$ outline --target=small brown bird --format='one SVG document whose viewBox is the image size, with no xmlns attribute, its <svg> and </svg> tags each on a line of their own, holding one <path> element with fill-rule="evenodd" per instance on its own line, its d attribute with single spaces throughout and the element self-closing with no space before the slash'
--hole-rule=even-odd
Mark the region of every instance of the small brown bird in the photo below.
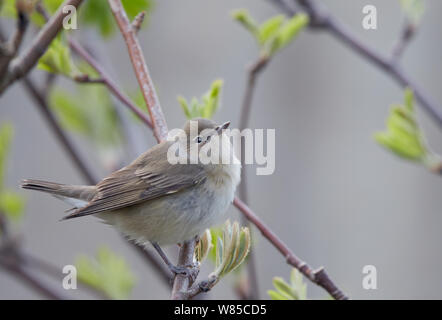
<svg viewBox="0 0 442 320">
<path fill-rule="evenodd" d="M 37 180 L 23 180 L 22 188 L 46 192 L 74 206 L 64 220 L 89 215 L 94 215 L 100 218 L 106 223 L 113 225 L 125 235 L 143 245 L 150 242 L 173 272 L 188 274 L 188 268 L 173 265 L 161 249 L 159 245 L 181 243 L 201 234 L 205 229 L 222 222 L 224 215 L 233 199 L 235 190 L 239 182 L 241 166 L 235 155 L 229 139 L 222 130 L 229 127 L 229 122 L 219 125 L 210 120 L 200 118 L 186 123 L 184 130 L 186 136 L 184 148 L 188 160 L 192 146 L 199 150 L 205 146 L 210 147 L 217 140 L 231 161 L 226 164 L 221 160 L 205 164 L 199 162 L 194 164 L 171 164 L 168 158 L 168 151 L 176 141 L 163 141 L 142 154 L 129 165 L 113 173 L 94 186 L 75 186 Z M 191 125 L 197 125 L 197 130 L 191 130 Z"/>
</svg>

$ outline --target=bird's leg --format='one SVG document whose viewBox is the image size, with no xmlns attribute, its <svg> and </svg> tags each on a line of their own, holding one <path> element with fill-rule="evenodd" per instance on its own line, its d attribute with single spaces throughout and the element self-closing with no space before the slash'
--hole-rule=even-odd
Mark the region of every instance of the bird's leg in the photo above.
<svg viewBox="0 0 442 320">
<path fill-rule="evenodd" d="M 158 243 L 154 242 L 151 242 L 152 245 L 166 264 L 171 272 L 175 274 L 180 274 L 184 275 L 193 279 L 195 279 L 198 273 L 198 269 L 193 265 L 185 266 L 175 266 L 169 259 L 161 248 Z"/>
</svg>

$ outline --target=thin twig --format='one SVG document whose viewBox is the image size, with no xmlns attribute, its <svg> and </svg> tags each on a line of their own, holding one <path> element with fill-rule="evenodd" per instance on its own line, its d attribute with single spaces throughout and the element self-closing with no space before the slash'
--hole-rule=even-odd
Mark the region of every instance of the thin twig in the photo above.
<svg viewBox="0 0 442 320">
<path fill-rule="evenodd" d="M 304 8 L 310 17 L 310 22 L 309 26 L 316 29 L 321 29 L 330 33 L 344 44 L 370 62 L 392 77 L 398 84 L 404 88 L 408 87 L 414 92 L 416 100 L 420 103 L 421 107 L 427 112 L 440 127 L 442 127 L 442 109 L 424 92 L 420 86 L 403 71 L 401 67 L 392 60 L 379 53 L 358 38 L 343 24 L 329 13 L 320 8 L 314 0 L 292 0 Z M 282 9 L 286 14 L 291 16 L 297 12 L 289 8 L 280 6 L 280 1 L 270 0 L 276 5 Z"/>
<path fill-rule="evenodd" d="M 239 128 L 241 131 L 247 128 L 251 111 L 253 94 L 255 90 L 256 82 L 258 74 L 265 68 L 269 60 L 268 56 L 260 56 L 256 62 L 252 64 L 247 73 L 247 83 L 242 104 L 240 117 Z M 255 256 L 253 251 L 250 251 L 248 255 L 247 266 L 249 278 L 248 284 L 249 288 L 246 293 L 247 294 L 246 298 L 253 299 L 257 299 L 259 295 L 258 278 L 257 274 Z M 239 187 L 239 197 L 246 203 L 248 203 L 247 180 L 246 168 L 244 167 L 241 171 L 241 181 Z M 243 224 L 250 228 L 250 222 L 242 216 Z M 242 141 L 241 150 L 245 150 L 244 141 Z M 241 153 L 244 157 L 244 152 Z M 243 159 L 241 159 L 242 163 Z"/>
<path fill-rule="evenodd" d="M 159 101 L 157 94 L 146 63 L 137 37 L 136 32 L 132 26 L 120 1 L 114 0 L 107 0 L 110 6 L 127 46 L 129 54 L 136 76 L 150 115 L 153 124 L 153 131 L 158 142 L 166 139 L 168 130 L 167 126 Z"/>
<path fill-rule="evenodd" d="M 0 267 L 9 272 L 17 278 L 29 286 L 37 292 L 50 299 L 62 299 L 62 296 L 50 289 L 41 281 L 33 276 L 28 270 L 24 268 L 18 246 L 19 242 L 14 239 L 12 239 L 10 235 L 9 228 L 6 217 L 3 212 L 0 211 L 0 230 L 1 234 L 0 251 Z"/>
<path fill-rule="evenodd" d="M 406 48 L 409 44 L 414 36 L 416 32 L 416 26 L 409 21 L 407 19 L 400 33 L 399 39 L 398 40 L 394 46 L 392 52 L 392 63 L 398 63 L 404 52 Z"/>
<path fill-rule="evenodd" d="M 140 29 L 145 17 L 146 13 L 145 11 L 142 11 L 133 19 L 132 23 L 132 27 L 136 33 L 139 32 Z"/>
<path fill-rule="evenodd" d="M 24 37 L 26 31 L 29 23 L 29 19 L 27 14 L 20 5 L 17 5 L 17 17 L 16 28 L 14 33 L 11 37 L 9 41 L 2 46 L 0 57 L 0 80 L 4 75 L 7 71 L 8 67 L 11 61 L 16 55 Z"/>
<path fill-rule="evenodd" d="M 64 6 L 71 5 L 77 8 L 82 2 L 82 0 L 66 0 L 59 8 L 57 11 L 42 28 L 32 42 L 29 47 L 26 48 L 22 54 L 12 60 L 9 66 L 7 73 L 0 80 L 0 94 L 4 92 L 4 90 L 16 80 L 24 76 L 35 66 L 39 59 L 46 51 L 46 50 L 63 26 L 63 20 L 66 15 L 63 11 Z"/>
<path fill-rule="evenodd" d="M 53 131 L 55 136 L 59 141 L 74 163 L 87 182 L 92 185 L 96 183 L 98 180 L 80 157 L 78 150 L 74 146 L 58 123 L 57 120 L 47 104 L 46 98 L 40 93 L 36 86 L 30 78 L 26 77 L 23 80 L 23 84 L 25 88 L 29 93 L 31 97 L 34 101 L 39 110 L 43 115 L 52 131 Z"/>
<path fill-rule="evenodd" d="M 305 262 L 299 259 L 281 239 L 265 225 L 261 219 L 243 202 L 238 198 L 234 198 L 234 205 L 261 231 L 262 235 L 272 243 L 281 253 L 285 257 L 288 264 L 296 268 L 310 280 L 323 288 L 335 299 L 340 300 L 349 299 L 333 282 L 322 267 L 316 270 L 314 270 Z"/>
<path fill-rule="evenodd" d="M 133 112 L 150 128 L 153 128 L 151 120 L 130 100 L 116 84 L 113 79 L 109 76 L 102 66 L 76 41 L 70 38 L 69 41 L 70 48 L 85 60 L 99 74 L 104 83 L 113 94 L 118 99 Z"/>
</svg>

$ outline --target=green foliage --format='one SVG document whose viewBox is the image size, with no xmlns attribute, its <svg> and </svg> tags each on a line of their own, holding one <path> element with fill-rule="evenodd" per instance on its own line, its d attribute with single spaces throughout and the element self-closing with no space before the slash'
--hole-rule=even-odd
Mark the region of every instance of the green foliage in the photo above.
<svg viewBox="0 0 442 320">
<path fill-rule="evenodd" d="M 127 299 L 130 295 L 135 283 L 135 277 L 123 258 L 118 256 L 109 249 L 102 246 L 97 252 L 95 259 L 90 258 L 84 255 L 78 257 L 75 264 L 78 274 L 78 280 L 94 288 L 102 293 L 109 298 L 114 299 Z"/>
<path fill-rule="evenodd" d="M 258 33 L 259 26 L 258 25 L 246 9 L 237 9 L 231 12 L 232 17 L 253 34 L 256 36 Z"/>
<path fill-rule="evenodd" d="M 400 0 L 400 2 L 402 9 L 411 23 L 415 24 L 419 24 L 421 20 L 425 10 L 424 4 L 423 0 Z"/>
<path fill-rule="evenodd" d="M 97 28 L 103 37 L 108 37 L 113 35 L 115 30 L 115 21 L 112 13 L 106 0 L 95 0 L 91 1 L 86 1 L 80 11 L 80 20 L 86 24 Z M 123 5 L 129 18 L 133 19 L 136 15 L 142 11 L 146 11 L 146 18 L 153 8 L 153 0 L 122 0 Z"/>
<path fill-rule="evenodd" d="M 54 88 L 50 93 L 49 102 L 51 108 L 60 120 L 62 126 L 67 129 L 82 135 L 98 145 L 106 147 L 118 145 L 121 141 L 121 128 L 119 119 L 113 106 L 107 89 L 99 84 L 89 84 L 85 85 L 77 85 L 75 94 L 59 87 Z"/>
<path fill-rule="evenodd" d="M 423 134 L 418 124 L 414 107 L 414 102 L 412 90 L 407 89 L 405 92 L 405 100 L 404 105 L 393 105 L 391 109 L 386 123 L 387 127 L 386 131 L 375 133 L 374 138 L 378 143 L 398 156 L 405 159 L 421 163 L 425 165 L 431 165 L 436 157 L 428 148 Z"/>
<path fill-rule="evenodd" d="M 114 18 L 107 2 L 107 0 L 88 0 L 83 3 L 79 10 L 79 23 L 82 25 L 88 25 L 97 28 L 100 33 L 103 37 L 109 37 L 115 34 L 116 27 Z M 136 15 L 142 11 L 146 11 L 146 15 L 145 20 L 147 20 L 149 13 L 153 10 L 154 0 L 122 0 L 122 3 L 130 19 L 133 19 Z M 15 0 L 2 0 L 0 3 L 4 5 L 0 9 L 0 15 L 10 18 L 15 18 L 17 15 L 15 5 Z M 63 0 L 43 0 L 43 5 L 51 15 L 53 14 L 63 2 Z M 32 22 L 38 26 L 44 25 L 44 20 L 39 13 L 32 11 L 30 17 Z M 35 5 L 36 0 L 21 0 L 29 2 L 31 6 Z"/>
<path fill-rule="evenodd" d="M 262 56 L 270 57 L 284 48 L 294 40 L 299 32 L 309 23 L 309 17 L 305 14 L 297 14 L 288 20 L 282 15 L 277 15 L 267 20 L 260 25 L 258 25 L 250 15 L 246 9 L 239 9 L 232 12 L 232 17 L 248 30 L 253 36 L 257 42 L 261 51 Z"/>
<path fill-rule="evenodd" d="M 208 92 L 203 95 L 199 101 L 196 97 L 193 97 L 189 104 L 184 97 L 180 96 L 179 95 L 178 100 L 184 112 L 187 119 L 192 119 L 198 117 L 208 118 L 208 119 L 212 118 L 214 114 L 217 110 L 219 108 L 223 83 L 222 79 L 218 79 L 213 82 Z"/>
<path fill-rule="evenodd" d="M 284 278 L 278 277 L 273 277 L 273 284 L 276 290 L 269 290 L 268 293 L 272 300 L 307 300 L 307 285 L 303 282 L 303 278 L 301 273 L 297 269 L 293 268 L 290 277 L 290 283 L 285 282 Z"/>
<path fill-rule="evenodd" d="M 6 162 L 7 158 L 10 148 L 11 141 L 13 136 L 13 129 L 12 125 L 7 123 L 8 124 L 3 124 L 0 128 L 0 189 L 3 186 L 6 167 Z"/>
<path fill-rule="evenodd" d="M 60 74 L 64 75 L 68 77 L 73 77 L 79 74 L 79 70 L 75 65 L 72 60 L 69 47 L 61 36 L 57 36 L 51 43 L 44 55 L 39 59 L 37 67 L 48 72 L 56 74 Z"/>
<path fill-rule="evenodd" d="M 238 267 L 246 258 L 250 248 L 250 233 L 248 228 L 240 228 L 238 222 L 231 224 L 228 219 L 224 225 L 222 238 L 218 238 L 217 237 L 215 270 L 209 276 L 212 282 L 216 283 L 223 277 Z"/>
<path fill-rule="evenodd" d="M 25 203 L 24 199 L 19 194 L 4 187 L 4 182 L 6 167 L 7 158 L 9 153 L 11 143 L 13 134 L 13 126 L 9 124 L 5 124 L 0 127 L 0 211 L 5 214 L 7 218 L 17 221 L 21 218 L 24 211 Z"/>
</svg>

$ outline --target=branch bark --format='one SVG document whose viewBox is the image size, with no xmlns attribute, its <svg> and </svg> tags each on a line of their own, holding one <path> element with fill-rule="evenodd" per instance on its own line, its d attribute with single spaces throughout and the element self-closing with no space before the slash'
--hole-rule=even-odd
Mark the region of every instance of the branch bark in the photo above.
<svg viewBox="0 0 442 320">
<path fill-rule="evenodd" d="M 111 9 L 126 43 L 131 61 L 141 90 L 149 111 L 150 116 L 152 120 L 154 134 L 158 142 L 165 140 L 168 132 L 167 125 L 151 78 L 136 34 L 137 30 L 133 28 L 131 23 L 128 18 L 120 0 L 108 0 Z M 180 249 L 178 261 L 178 265 L 184 266 L 193 264 L 193 260 L 196 241 L 191 239 L 190 241 L 183 243 Z M 172 299 L 180 299 L 185 297 L 181 294 L 187 291 L 192 284 L 188 276 L 181 275 L 176 275 L 173 286 L 172 293 Z"/>
<path fill-rule="evenodd" d="M 260 56 L 257 60 L 249 69 L 247 73 L 247 81 L 242 104 L 240 117 L 239 128 L 241 131 L 247 128 L 251 111 L 253 95 L 256 85 L 256 81 L 259 74 L 265 67 L 268 63 L 269 59 L 267 56 Z M 259 297 L 258 276 L 257 278 L 256 261 L 255 256 L 253 251 L 250 250 L 247 265 L 249 277 L 248 282 L 249 289 L 245 298 L 250 299 L 256 299 Z M 247 171 L 245 166 L 241 171 L 241 180 L 238 192 L 241 199 L 246 203 L 248 203 L 247 181 Z M 242 219 L 244 224 L 250 228 L 250 223 L 243 214 Z M 245 150 L 244 141 L 241 141 L 241 150 Z M 240 159 L 243 164 L 245 159 Z M 242 158 L 244 158 L 244 152 L 242 152 Z"/>
<path fill-rule="evenodd" d="M 82 0 L 66 0 L 58 9 L 57 11 L 42 28 L 32 42 L 30 46 L 26 48 L 22 54 L 12 60 L 10 64 L 7 72 L 1 80 L 0 78 L 0 94 L 2 94 L 6 88 L 18 79 L 26 75 L 36 64 L 39 58 L 44 54 L 46 50 L 63 26 L 63 20 L 66 15 L 63 11 L 63 7 L 67 5 L 71 5 L 77 8 L 82 2 Z"/>
<path fill-rule="evenodd" d="M 159 101 L 157 94 L 141 49 L 141 47 L 136 34 L 136 29 L 133 28 L 120 1 L 112 0 L 107 0 L 110 6 L 127 46 L 129 54 L 139 85 L 148 108 L 149 114 L 153 124 L 153 131 L 158 142 L 166 139 L 168 130 L 167 126 Z"/>
<path fill-rule="evenodd" d="M 324 268 L 322 267 L 316 270 L 314 270 L 305 262 L 298 258 L 282 240 L 269 228 L 264 223 L 247 205 L 238 198 L 234 198 L 234 204 L 261 232 L 264 237 L 286 258 L 286 262 L 297 269 L 310 280 L 327 291 L 334 299 L 341 300 L 349 299 L 334 283 L 329 277 Z"/>
</svg>

